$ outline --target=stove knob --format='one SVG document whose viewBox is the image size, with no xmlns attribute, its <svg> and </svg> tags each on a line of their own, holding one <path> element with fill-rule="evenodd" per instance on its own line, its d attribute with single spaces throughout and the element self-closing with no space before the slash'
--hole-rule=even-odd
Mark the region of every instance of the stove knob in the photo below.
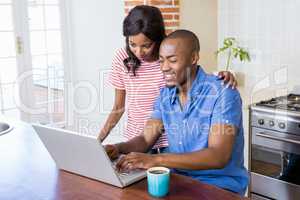
<svg viewBox="0 0 300 200">
<path fill-rule="evenodd" d="M 284 129 L 286 127 L 285 123 L 281 122 L 279 124 L 279 128 Z"/>
<path fill-rule="evenodd" d="M 264 119 L 259 119 L 258 122 L 259 125 L 264 125 Z"/>
<path fill-rule="evenodd" d="M 269 124 L 272 128 L 275 124 L 273 120 L 270 120 L 269 123 Z"/>
</svg>

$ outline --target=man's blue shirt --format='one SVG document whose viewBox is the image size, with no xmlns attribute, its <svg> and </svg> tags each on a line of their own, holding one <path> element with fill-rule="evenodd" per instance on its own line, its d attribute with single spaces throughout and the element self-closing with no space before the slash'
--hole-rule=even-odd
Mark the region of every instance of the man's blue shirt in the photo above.
<svg viewBox="0 0 300 200">
<path fill-rule="evenodd" d="M 152 118 L 162 120 L 168 139 L 170 153 L 185 153 L 202 150 L 208 147 L 208 140 L 211 127 L 215 124 L 225 124 L 234 125 L 237 129 L 237 131 L 230 161 L 223 169 L 205 170 L 191 170 L 173 169 L 177 173 L 186 175 L 207 183 L 242 194 L 244 193 L 248 184 L 248 174 L 244 166 L 244 158 L 243 154 L 244 144 L 244 138 L 242 116 L 242 102 L 238 91 L 224 87 L 216 76 L 206 74 L 199 65 L 197 74 L 188 93 L 188 98 L 186 104 L 182 108 L 179 100 L 176 87 L 166 87 L 161 90 L 160 94 L 155 103 Z"/>
</svg>

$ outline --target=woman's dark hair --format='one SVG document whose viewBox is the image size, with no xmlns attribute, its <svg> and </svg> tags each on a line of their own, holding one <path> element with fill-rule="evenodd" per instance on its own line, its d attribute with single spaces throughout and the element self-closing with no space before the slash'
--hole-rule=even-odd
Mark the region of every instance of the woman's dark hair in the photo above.
<svg viewBox="0 0 300 200">
<path fill-rule="evenodd" d="M 129 56 L 123 62 L 129 72 L 132 71 L 133 75 L 136 76 L 136 69 L 140 66 L 141 62 L 134 54 L 129 47 L 129 36 L 133 36 L 142 33 L 151 40 L 155 42 L 155 46 L 153 50 L 154 55 L 152 56 L 156 59 L 158 59 L 158 53 L 160 45 L 162 41 L 165 37 L 165 29 L 162 15 L 159 9 L 155 7 L 151 6 L 144 5 L 140 5 L 133 8 L 126 17 L 123 22 L 123 34 L 126 38 L 126 51 Z"/>
</svg>

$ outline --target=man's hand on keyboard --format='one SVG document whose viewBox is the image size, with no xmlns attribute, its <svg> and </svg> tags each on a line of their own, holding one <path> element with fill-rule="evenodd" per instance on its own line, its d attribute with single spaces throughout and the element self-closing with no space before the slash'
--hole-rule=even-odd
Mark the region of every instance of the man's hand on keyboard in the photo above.
<svg viewBox="0 0 300 200">
<path fill-rule="evenodd" d="M 118 148 L 114 145 L 107 144 L 109 145 L 105 145 L 104 147 L 107 154 L 110 158 L 112 160 L 116 159 L 117 157 L 118 159 L 119 153 Z"/>
<path fill-rule="evenodd" d="M 121 157 L 117 164 L 117 170 L 120 171 L 129 171 L 137 169 L 147 169 L 154 166 L 158 165 L 155 155 L 148 154 L 144 153 L 139 153 L 133 152 Z"/>
</svg>

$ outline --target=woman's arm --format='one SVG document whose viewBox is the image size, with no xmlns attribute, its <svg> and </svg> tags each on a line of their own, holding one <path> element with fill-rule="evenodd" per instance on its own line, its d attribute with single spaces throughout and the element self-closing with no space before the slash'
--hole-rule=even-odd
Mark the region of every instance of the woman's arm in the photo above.
<svg viewBox="0 0 300 200">
<path fill-rule="evenodd" d="M 115 89 L 115 96 L 114 105 L 104 125 L 99 134 L 98 138 L 101 142 L 108 136 L 110 132 L 119 121 L 122 116 L 124 112 L 125 106 L 126 92 L 125 90 Z"/>
</svg>

